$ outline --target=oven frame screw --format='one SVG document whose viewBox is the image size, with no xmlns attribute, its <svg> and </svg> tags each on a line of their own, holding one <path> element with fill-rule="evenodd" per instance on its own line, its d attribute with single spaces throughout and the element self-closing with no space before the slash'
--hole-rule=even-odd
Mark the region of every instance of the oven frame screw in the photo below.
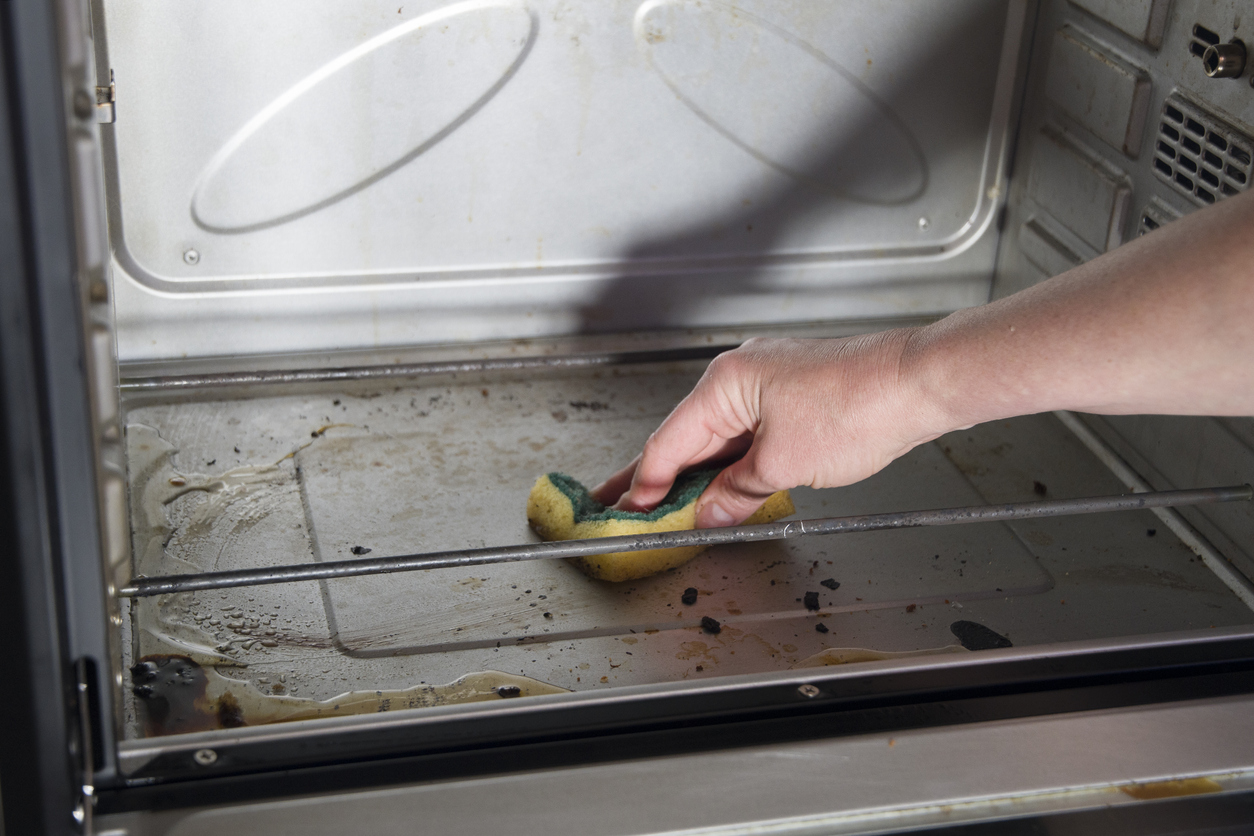
<svg viewBox="0 0 1254 836">
<path fill-rule="evenodd" d="M 195 751 L 193 757 L 196 763 L 202 766 L 211 766 L 217 761 L 218 756 L 215 750 L 207 748 L 203 748 Z"/>
<path fill-rule="evenodd" d="M 812 699 L 820 695 L 821 691 L 817 686 L 808 683 L 799 686 L 797 690 L 800 695 L 809 699 Z"/>
<path fill-rule="evenodd" d="M 186 264 L 194 266 L 199 263 L 200 255 L 198 251 L 194 249 L 188 249 L 183 254 L 183 259 Z"/>
</svg>

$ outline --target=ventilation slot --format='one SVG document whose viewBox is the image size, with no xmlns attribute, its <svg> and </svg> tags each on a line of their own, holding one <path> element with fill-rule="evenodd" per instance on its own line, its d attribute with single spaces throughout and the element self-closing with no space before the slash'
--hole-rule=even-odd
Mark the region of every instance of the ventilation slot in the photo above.
<svg viewBox="0 0 1254 836">
<path fill-rule="evenodd" d="M 1179 213 L 1156 199 L 1153 199 L 1143 207 L 1140 217 L 1138 235 L 1144 235 L 1155 230 L 1179 217 Z"/>
<path fill-rule="evenodd" d="M 1208 205 L 1223 197 L 1234 195 L 1246 189 L 1251 176 L 1251 152 L 1254 142 L 1212 116 L 1173 96 L 1164 103 L 1153 165 L 1155 173 L 1177 191 L 1189 196 L 1200 205 Z M 1207 30 L 1195 26 L 1194 33 L 1197 38 L 1199 30 L 1207 37 L 1218 37 Z M 1142 234 L 1148 230 L 1142 221 Z"/>
<path fill-rule="evenodd" d="M 1192 31 L 1193 38 L 1189 46 L 1189 50 L 1194 56 L 1201 57 L 1209 46 L 1218 44 L 1220 40 L 1219 35 L 1213 31 L 1204 27 L 1199 24 L 1194 24 Z"/>
</svg>

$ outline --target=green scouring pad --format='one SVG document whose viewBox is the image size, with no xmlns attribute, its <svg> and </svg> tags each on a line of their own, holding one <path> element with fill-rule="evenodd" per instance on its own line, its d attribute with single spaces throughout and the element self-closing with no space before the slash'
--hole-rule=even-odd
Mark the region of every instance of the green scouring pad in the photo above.
<svg viewBox="0 0 1254 836">
<path fill-rule="evenodd" d="M 562 473 L 549 473 L 538 478 L 530 493 L 526 514 L 531 527 L 544 541 L 583 539 L 666 531 L 688 530 L 695 528 L 695 502 L 720 470 L 708 469 L 681 474 L 659 507 L 647 512 L 619 511 L 605 506 L 594 499 L 580 482 Z M 616 582 L 642 578 L 683 564 L 704 550 L 705 545 L 679 548 L 617 553 L 571 558 L 573 563 L 592 578 Z M 787 490 L 772 494 L 764 504 L 745 524 L 760 524 L 774 521 L 796 512 Z"/>
</svg>

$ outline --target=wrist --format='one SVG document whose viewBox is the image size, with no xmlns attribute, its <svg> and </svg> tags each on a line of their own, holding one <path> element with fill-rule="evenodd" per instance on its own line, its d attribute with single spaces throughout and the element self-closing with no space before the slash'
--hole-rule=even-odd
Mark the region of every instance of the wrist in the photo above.
<svg viewBox="0 0 1254 836">
<path fill-rule="evenodd" d="M 968 388 L 958 378 L 959 361 L 957 357 L 958 352 L 950 339 L 946 339 L 945 320 L 930 325 L 906 330 L 902 339 L 898 364 L 898 376 L 906 407 L 915 417 L 917 437 L 916 443 L 926 442 L 952 431 L 969 427 L 988 419 L 976 413 L 976 400 L 971 397 Z"/>
</svg>

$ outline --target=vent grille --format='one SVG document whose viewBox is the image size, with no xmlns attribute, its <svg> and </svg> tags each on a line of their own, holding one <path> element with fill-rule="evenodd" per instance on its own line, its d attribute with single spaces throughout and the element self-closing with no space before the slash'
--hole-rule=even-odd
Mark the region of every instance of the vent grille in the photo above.
<svg viewBox="0 0 1254 836">
<path fill-rule="evenodd" d="M 1213 31 L 1204 27 L 1199 24 L 1194 24 L 1192 31 L 1192 39 L 1189 45 L 1189 51 L 1195 56 L 1200 58 L 1204 53 L 1208 46 L 1219 44 L 1220 39 L 1219 35 Z"/>
<path fill-rule="evenodd" d="M 1247 188 L 1251 174 L 1251 140 L 1223 123 L 1173 96 L 1164 102 L 1153 162 L 1155 173 L 1179 192 L 1189 196 L 1200 205 L 1210 204 L 1221 198 L 1237 194 Z"/>
<path fill-rule="evenodd" d="M 1173 208 L 1169 207 L 1156 198 L 1143 207 L 1140 218 L 1138 236 L 1147 234 L 1180 217 L 1180 213 Z"/>
</svg>

